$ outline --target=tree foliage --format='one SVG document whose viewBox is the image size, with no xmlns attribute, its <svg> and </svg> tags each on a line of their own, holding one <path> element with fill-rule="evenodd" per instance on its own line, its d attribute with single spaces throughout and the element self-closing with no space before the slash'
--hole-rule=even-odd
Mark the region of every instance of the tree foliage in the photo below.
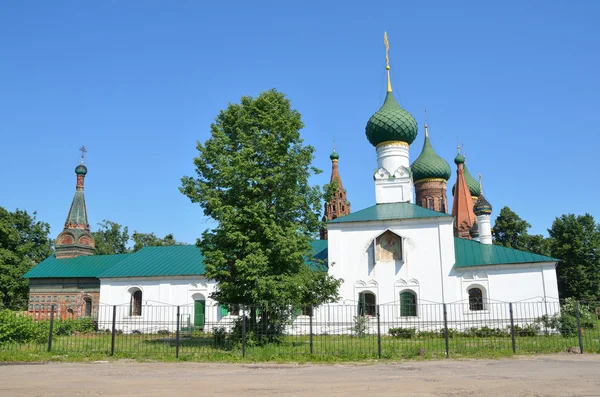
<svg viewBox="0 0 600 397">
<path fill-rule="evenodd" d="M 312 146 L 304 146 L 299 132 L 303 125 L 299 112 L 291 108 L 290 101 L 281 93 L 271 90 L 262 93 L 256 98 L 242 96 L 240 104 L 231 104 L 219 113 L 211 127 L 211 136 L 204 144 L 198 143 L 199 156 L 194 159 L 197 177 L 183 177 L 181 191 L 204 209 L 204 214 L 219 223 L 214 229 L 205 231 L 198 243 L 205 259 L 206 276 L 218 282 L 218 289 L 212 296 L 220 302 L 251 304 L 294 304 L 299 306 L 335 300 L 340 282 L 322 272 L 312 271 L 304 262 L 313 255 L 309 242 L 319 229 L 322 191 L 308 182 L 310 176 L 321 171 L 311 166 L 314 150 Z"/>
<path fill-rule="evenodd" d="M 527 231 L 531 226 L 528 222 L 522 219 L 513 211 L 508 207 L 504 206 L 495 221 L 492 233 L 495 244 L 516 249 L 525 249 L 525 242 L 523 236 L 527 235 Z"/>
<path fill-rule="evenodd" d="M 561 259 L 557 267 L 558 286 L 561 299 L 572 297 L 581 300 L 592 300 L 600 298 L 600 225 L 596 224 L 592 215 L 588 214 L 580 216 L 568 214 L 555 219 L 549 232 L 551 239 L 550 243 L 552 256 Z"/>
<path fill-rule="evenodd" d="M 92 233 L 95 241 L 95 255 L 101 255 L 120 254 L 129 252 L 127 245 L 130 238 L 127 225 L 124 227 L 117 223 L 105 219 L 102 223 L 98 223 L 99 229 Z"/>
<path fill-rule="evenodd" d="M 49 238 L 50 226 L 45 222 L 37 221 L 35 211 L 32 216 L 26 212 L 18 209 L 11 213 L 0 206 L 0 304 L 11 309 L 18 310 L 26 308 L 28 292 L 28 282 L 21 277 L 35 265 L 53 253 L 53 240 Z"/>
<path fill-rule="evenodd" d="M 134 242 L 133 252 L 136 252 L 143 248 L 147 246 L 162 246 L 181 245 L 181 243 L 177 242 L 172 234 L 168 234 L 163 238 L 159 238 L 153 233 L 141 233 L 134 231 L 132 238 Z"/>
</svg>

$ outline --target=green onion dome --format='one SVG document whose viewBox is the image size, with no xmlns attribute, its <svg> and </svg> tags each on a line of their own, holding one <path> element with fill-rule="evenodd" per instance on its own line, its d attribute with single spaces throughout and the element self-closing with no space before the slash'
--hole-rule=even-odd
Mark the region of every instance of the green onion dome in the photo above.
<svg viewBox="0 0 600 397">
<path fill-rule="evenodd" d="M 334 150 L 330 155 L 330 160 L 338 160 L 339 158 L 339 154 Z"/>
<path fill-rule="evenodd" d="M 389 141 L 401 141 L 410 144 L 414 141 L 418 133 L 418 126 L 416 121 L 412 115 L 398 104 L 391 91 L 387 93 L 383 106 L 370 118 L 366 126 L 366 135 L 370 143 L 374 146 Z"/>
<path fill-rule="evenodd" d="M 467 167 L 465 162 L 463 165 L 465 181 L 466 181 L 468 188 L 472 197 L 479 197 L 481 193 L 481 188 L 479 184 L 471 175 Z M 455 188 L 455 184 L 452 189 L 452 195 L 454 195 Z M 464 159 L 464 156 L 459 155 L 457 158 L 460 156 Z M 455 161 L 456 163 L 456 158 Z"/>
<path fill-rule="evenodd" d="M 416 182 L 425 179 L 432 178 L 448 180 L 451 175 L 451 168 L 447 162 L 435 153 L 430 141 L 427 133 L 426 132 L 423 148 L 421 153 L 411 166 L 411 170 L 413 174 L 413 180 Z"/>
<path fill-rule="evenodd" d="M 465 162 L 465 156 L 464 156 L 459 153 L 458 153 L 454 160 L 454 163 L 458 165 L 459 164 L 464 164 Z"/>
<path fill-rule="evenodd" d="M 479 231 L 478 224 L 476 221 L 471 228 L 470 231 L 470 235 L 472 238 L 479 237 Z"/>
<path fill-rule="evenodd" d="M 77 166 L 75 170 L 75 173 L 79 175 L 86 175 L 87 173 L 87 167 L 82 164 L 81 164 Z"/>
<path fill-rule="evenodd" d="M 482 193 L 478 198 L 477 202 L 475 204 L 473 209 L 476 216 L 483 215 L 491 215 L 492 211 L 492 207 L 490 203 L 486 200 Z"/>
</svg>

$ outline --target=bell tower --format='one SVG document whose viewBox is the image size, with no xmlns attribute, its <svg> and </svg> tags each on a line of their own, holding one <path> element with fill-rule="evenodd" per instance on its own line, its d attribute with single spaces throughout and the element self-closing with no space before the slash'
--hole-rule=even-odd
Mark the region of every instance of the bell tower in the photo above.
<svg viewBox="0 0 600 397">
<path fill-rule="evenodd" d="M 350 203 L 347 199 L 346 191 L 343 186 L 338 166 L 339 156 L 334 146 L 333 151 L 330 156 L 330 159 L 332 163 L 332 170 L 327 193 L 327 201 L 325 204 L 325 208 L 323 220 L 328 221 L 350 214 Z M 320 232 L 320 239 L 325 240 L 327 239 L 327 230 L 325 226 Z"/>
<path fill-rule="evenodd" d="M 79 150 L 82 152 L 80 164 L 74 169 L 77 177 L 76 190 L 63 230 L 57 237 L 55 245 L 55 254 L 57 259 L 64 258 L 69 258 L 87 255 L 93 255 L 95 247 L 94 239 L 90 232 L 84 194 L 84 180 L 87 173 L 87 168 L 84 164 L 84 157 L 87 150 L 83 147 Z"/>
</svg>

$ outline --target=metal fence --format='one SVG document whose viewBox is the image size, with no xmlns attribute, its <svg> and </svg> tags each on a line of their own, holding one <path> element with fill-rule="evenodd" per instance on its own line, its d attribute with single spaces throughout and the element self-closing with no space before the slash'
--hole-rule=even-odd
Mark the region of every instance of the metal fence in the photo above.
<svg viewBox="0 0 600 397">
<path fill-rule="evenodd" d="M 172 357 L 201 360 L 246 358 L 255 360 L 288 359 L 314 360 L 336 358 L 356 359 L 375 358 L 404 358 L 416 356 L 447 357 L 505 355 L 518 353 L 571 352 L 600 352 L 600 323 L 598 315 L 599 302 L 471 302 L 443 304 L 413 304 L 403 302 L 368 306 L 363 302 L 303 308 L 224 305 L 206 306 L 206 302 L 177 306 L 148 302 L 112 306 L 101 305 L 93 311 L 94 317 L 59 319 L 55 314 L 55 306 L 43 316 L 30 313 L 0 310 L 0 352 L 50 352 L 58 354 L 96 354 L 126 357 Z"/>
</svg>

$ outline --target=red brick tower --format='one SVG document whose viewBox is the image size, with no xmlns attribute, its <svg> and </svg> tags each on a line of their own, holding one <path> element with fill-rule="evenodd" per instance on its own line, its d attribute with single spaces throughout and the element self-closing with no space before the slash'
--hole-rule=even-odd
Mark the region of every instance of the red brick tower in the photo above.
<svg viewBox="0 0 600 397">
<path fill-rule="evenodd" d="M 454 218 L 454 235 L 457 237 L 469 239 L 471 238 L 470 232 L 476 220 L 473 210 L 473 200 L 466 180 L 464 167 L 465 157 L 460 154 L 460 147 L 459 152 L 454 161 L 457 166 L 457 180 L 454 191 L 454 197 L 453 201 L 452 214 Z"/>
<path fill-rule="evenodd" d="M 84 193 L 84 180 L 87 173 L 87 169 L 84 164 L 85 147 L 82 147 L 81 163 L 76 167 L 75 171 L 77 178 L 76 190 L 63 231 L 57 236 L 55 247 L 55 254 L 57 259 L 64 258 L 69 258 L 87 255 L 93 255 L 95 246 L 94 239 L 90 232 L 87 216 Z"/>
<path fill-rule="evenodd" d="M 329 186 L 328 193 L 330 196 L 325 204 L 324 221 L 328 221 L 346 215 L 350 213 L 350 204 L 347 200 L 346 190 L 343 187 L 342 181 L 339 172 L 338 165 L 339 155 L 334 148 L 330 158 L 332 162 L 332 171 Z M 327 230 L 325 226 L 320 232 L 320 239 L 327 239 Z"/>
</svg>

